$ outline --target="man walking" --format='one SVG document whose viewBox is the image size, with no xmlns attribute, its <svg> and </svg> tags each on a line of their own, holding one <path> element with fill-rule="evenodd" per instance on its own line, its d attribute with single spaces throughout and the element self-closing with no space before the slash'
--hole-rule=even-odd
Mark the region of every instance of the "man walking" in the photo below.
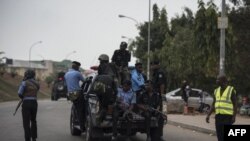
<svg viewBox="0 0 250 141">
<path fill-rule="evenodd" d="M 237 99 L 236 92 L 233 86 L 228 85 L 228 81 L 225 75 L 219 75 L 217 78 L 217 85 L 219 86 L 214 92 L 214 100 L 211 109 L 208 114 L 206 118 L 206 122 L 209 123 L 210 116 L 214 110 L 215 112 L 215 122 L 216 130 L 218 141 L 224 141 L 224 125 L 232 125 L 235 121 L 235 119 L 237 111 Z"/>
<path fill-rule="evenodd" d="M 23 124 L 25 135 L 25 141 L 31 141 L 36 141 L 37 135 L 37 123 L 36 118 L 38 105 L 37 102 L 37 94 L 40 87 L 38 82 L 35 79 L 35 74 L 34 70 L 30 70 L 30 69 L 25 72 L 23 81 L 22 81 L 20 87 L 19 85 L 18 95 L 23 101 L 22 108 L 22 112 Z"/>
</svg>

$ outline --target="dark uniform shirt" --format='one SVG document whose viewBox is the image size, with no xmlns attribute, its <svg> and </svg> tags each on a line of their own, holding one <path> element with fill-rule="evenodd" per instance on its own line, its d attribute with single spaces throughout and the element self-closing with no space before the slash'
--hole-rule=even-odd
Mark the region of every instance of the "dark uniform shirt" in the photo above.
<svg viewBox="0 0 250 141">
<path fill-rule="evenodd" d="M 159 92 L 160 92 L 160 85 L 163 84 L 166 86 L 166 76 L 163 70 L 159 69 L 155 70 L 154 69 L 153 76 L 152 80 L 153 82 L 153 87 L 154 91 Z"/>
<path fill-rule="evenodd" d="M 154 92 L 151 96 L 147 94 L 149 93 L 145 92 L 138 98 L 138 104 L 148 105 L 149 106 L 156 109 L 161 105 L 161 97 L 158 93 Z"/>
<path fill-rule="evenodd" d="M 115 51 L 112 57 L 112 62 L 116 62 L 114 63 L 118 66 L 128 67 L 128 61 L 129 63 L 131 59 L 131 55 L 129 51 L 125 50 L 115 50 Z"/>
</svg>

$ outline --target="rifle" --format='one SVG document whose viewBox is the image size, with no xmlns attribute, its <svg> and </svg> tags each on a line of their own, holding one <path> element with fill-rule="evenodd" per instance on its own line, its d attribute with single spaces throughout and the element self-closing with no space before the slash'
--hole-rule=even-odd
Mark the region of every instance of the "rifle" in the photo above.
<svg viewBox="0 0 250 141">
<path fill-rule="evenodd" d="M 150 107 L 148 107 L 149 109 L 149 111 L 153 111 L 161 115 L 166 122 L 167 120 L 167 115 L 160 111 L 154 108 Z"/>
<path fill-rule="evenodd" d="M 23 99 L 22 99 L 20 100 L 19 101 L 17 105 L 14 113 L 13 114 L 14 117 L 16 113 L 23 101 Z"/>
</svg>

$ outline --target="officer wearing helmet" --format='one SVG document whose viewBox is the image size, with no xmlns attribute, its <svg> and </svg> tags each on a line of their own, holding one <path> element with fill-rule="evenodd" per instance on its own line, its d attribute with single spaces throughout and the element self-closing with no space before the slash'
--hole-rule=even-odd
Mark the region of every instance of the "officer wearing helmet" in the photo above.
<svg viewBox="0 0 250 141">
<path fill-rule="evenodd" d="M 126 42 L 122 41 L 124 42 L 121 42 L 120 47 L 120 49 L 114 51 L 114 53 L 112 57 L 112 62 L 114 62 L 117 66 L 128 67 L 128 61 L 129 63 L 131 59 L 131 55 L 129 51 L 125 49 L 128 47 L 126 46 L 128 46 Z"/>
<path fill-rule="evenodd" d="M 100 62 L 98 69 L 98 75 L 97 75 L 93 84 L 92 87 L 93 92 L 97 95 L 100 103 L 100 111 L 98 117 L 98 123 L 101 124 L 106 115 L 108 107 L 108 106 L 113 104 L 115 100 L 117 91 L 117 76 L 116 69 L 114 63 L 110 63 L 109 60 L 109 56 L 105 54 L 101 54 L 98 59 Z"/>
<path fill-rule="evenodd" d="M 24 74 L 24 78 L 21 83 L 18 90 L 18 96 L 23 100 L 22 107 L 23 126 L 25 134 L 25 141 L 31 141 L 36 141 L 37 135 L 37 125 L 36 118 L 38 105 L 37 102 L 37 94 L 39 90 L 40 87 L 38 82 L 35 79 L 35 71 L 30 69 L 28 69 Z"/>
<path fill-rule="evenodd" d="M 130 79 L 128 74 L 129 74 L 128 68 L 128 64 L 131 60 L 131 55 L 129 51 L 127 49 L 126 51 L 128 44 L 126 42 L 122 41 L 120 45 L 120 49 L 114 51 L 114 53 L 111 60 L 115 63 L 118 69 L 119 75 L 120 76 L 119 79 L 120 84 L 124 81 Z"/>
<path fill-rule="evenodd" d="M 117 75 L 117 73 L 116 68 L 114 63 L 110 63 L 109 60 L 109 56 L 105 54 L 101 54 L 98 59 L 100 62 L 98 69 L 98 75 L 110 75 L 115 78 Z"/>
</svg>

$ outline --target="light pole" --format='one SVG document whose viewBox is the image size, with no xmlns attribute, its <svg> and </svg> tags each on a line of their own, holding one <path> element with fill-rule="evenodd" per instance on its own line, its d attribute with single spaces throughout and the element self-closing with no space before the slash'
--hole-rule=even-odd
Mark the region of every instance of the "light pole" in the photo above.
<svg viewBox="0 0 250 141">
<path fill-rule="evenodd" d="M 148 24 L 148 50 L 147 65 L 147 78 L 150 79 L 150 23 L 151 19 L 150 21 L 151 7 L 151 0 L 149 0 L 149 17 L 148 21 L 149 19 Z"/>
<path fill-rule="evenodd" d="M 29 51 L 29 68 L 31 68 L 31 62 L 30 64 L 31 54 L 31 49 L 36 45 L 42 43 L 42 41 L 38 41 L 34 43 L 33 43 L 30 48 Z"/>
<path fill-rule="evenodd" d="M 223 27 L 223 25 L 220 30 L 220 37 L 221 35 L 220 40 L 220 62 L 219 71 L 219 75 L 225 75 L 225 71 L 224 73 L 225 69 L 225 30 L 226 26 Z M 222 19 L 226 19 L 225 10 L 225 0 L 222 0 L 222 5 L 221 16 L 222 22 L 221 20 L 222 24 L 221 22 L 222 25 L 226 23 L 223 22 L 226 22 Z"/>
<path fill-rule="evenodd" d="M 120 18 L 127 18 L 133 20 L 135 23 L 136 21 L 136 26 L 140 25 L 139 24 L 139 22 L 135 19 L 134 18 L 123 15 L 121 15 L 121 14 L 117 16 Z"/>
</svg>

